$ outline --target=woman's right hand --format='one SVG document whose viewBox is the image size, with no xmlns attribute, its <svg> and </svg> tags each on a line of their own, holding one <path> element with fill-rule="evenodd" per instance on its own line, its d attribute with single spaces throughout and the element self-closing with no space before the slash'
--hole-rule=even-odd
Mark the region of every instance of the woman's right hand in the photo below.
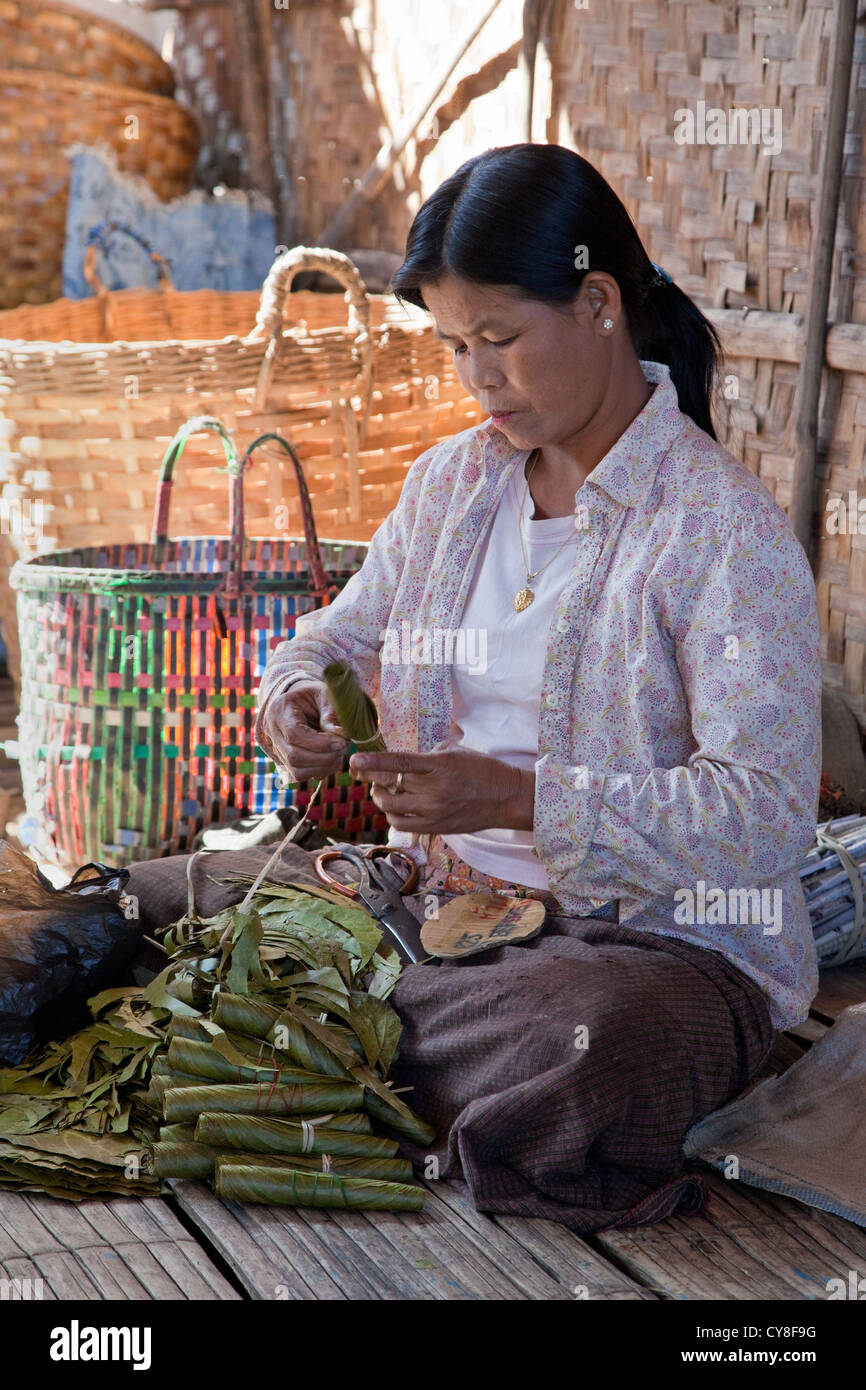
<svg viewBox="0 0 866 1390">
<path fill-rule="evenodd" d="M 269 701 L 263 725 L 273 747 L 275 763 L 288 769 L 292 781 L 319 780 L 340 771 L 349 743 L 344 735 L 330 700 L 328 688 L 324 681 L 309 678 L 293 683 L 283 695 L 276 695 Z"/>
</svg>

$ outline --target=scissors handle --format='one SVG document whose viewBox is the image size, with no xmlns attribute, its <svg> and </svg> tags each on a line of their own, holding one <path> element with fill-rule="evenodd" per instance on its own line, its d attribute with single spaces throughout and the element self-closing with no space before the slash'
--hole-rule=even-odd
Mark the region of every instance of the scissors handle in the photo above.
<svg viewBox="0 0 866 1390">
<path fill-rule="evenodd" d="M 401 896 L 411 893 L 418 882 L 419 874 L 418 867 L 413 859 L 403 851 L 384 845 L 373 847 L 365 851 L 357 851 L 353 854 L 338 849 L 322 851 L 317 855 L 313 865 L 319 879 L 331 886 L 344 895 L 353 898 L 358 896 L 358 887 L 360 876 L 356 884 L 349 884 L 335 878 L 327 871 L 326 864 L 342 859 L 349 863 L 365 860 L 372 861 L 392 855 L 405 863 L 409 871 L 401 884 L 395 884 L 395 889 Z"/>
</svg>

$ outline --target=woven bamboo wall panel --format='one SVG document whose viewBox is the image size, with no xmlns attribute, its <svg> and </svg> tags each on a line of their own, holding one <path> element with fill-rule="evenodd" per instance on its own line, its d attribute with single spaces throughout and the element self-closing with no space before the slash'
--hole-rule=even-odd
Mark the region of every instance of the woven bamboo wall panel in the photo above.
<svg viewBox="0 0 866 1390">
<path fill-rule="evenodd" d="M 827 107 L 833 20 L 832 0 L 791 0 L 773 5 L 693 3 L 689 0 L 626 3 L 580 11 L 571 5 L 556 6 L 551 42 L 554 97 L 547 138 L 573 144 L 612 184 L 628 208 L 650 254 L 699 303 L 721 307 L 749 306 L 799 314 L 806 310 L 819 159 Z M 749 130 L 758 143 L 678 143 L 675 137 L 682 109 L 693 112 L 696 136 L 712 131 L 712 109 L 725 113 L 715 130 L 730 139 L 730 114 L 737 107 L 764 112 L 765 127 Z M 851 145 L 862 148 L 863 126 L 856 126 L 851 110 Z M 781 147 L 776 153 L 774 137 L 778 129 Z M 862 175 L 850 164 L 852 179 Z"/>
</svg>

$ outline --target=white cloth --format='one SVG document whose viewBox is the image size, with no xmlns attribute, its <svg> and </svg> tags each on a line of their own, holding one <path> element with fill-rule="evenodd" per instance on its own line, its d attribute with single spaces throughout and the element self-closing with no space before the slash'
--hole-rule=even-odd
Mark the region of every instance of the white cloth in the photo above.
<svg viewBox="0 0 866 1390">
<path fill-rule="evenodd" d="M 451 746 L 471 748 L 525 770 L 532 770 L 538 758 L 539 705 L 549 626 L 555 604 L 575 562 L 575 549 L 582 539 L 573 515 L 532 520 L 534 505 L 527 493 L 524 468 L 515 469 L 488 532 L 460 624 L 465 634 L 466 663 L 453 666 L 452 683 L 453 697 Z M 478 832 L 443 835 L 444 842 L 472 867 L 507 881 L 547 890 L 548 874 L 534 852 L 533 831 L 491 828 Z M 514 598 L 526 581 L 519 531 L 522 510 L 523 545 L 531 572 L 546 567 L 529 586 L 536 597 L 528 609 L 515 613 Z"/>
</svg>

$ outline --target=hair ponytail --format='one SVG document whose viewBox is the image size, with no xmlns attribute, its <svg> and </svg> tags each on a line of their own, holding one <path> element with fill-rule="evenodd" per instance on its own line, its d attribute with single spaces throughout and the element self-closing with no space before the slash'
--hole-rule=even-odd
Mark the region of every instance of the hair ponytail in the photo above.
<svg viewBox="0 0 866 1390">
<path fill-rule="evenodd" d="M 711 416 L 711 403 L 721 345 L 715 328 L 694 303 L 672 280 L 649 286 L 640 313 L 635 317 L 627 311 L 634 345 L 640 359 L 662 362 L 668 365 L 677 392 L 679 408 L 712 438 L 716 438 Z"/>
<path fill-rule="evenodd" d="M 489 149 L 462 164 L 421 206 L 409 231 L 405 260 L 392 277 L 391 288 L 400 300 L 425 309 L 422 287 L 448 273 L 477 283 L 509 285 L 535 300 L 563 306 L 574 300 L 587 271 L 604 271 L 617 280 L 632 341 L 639 358 L 668 365 L 681 410 L 715 440 L 710 409 L 721 345 L 714 326 L 673 282 L 658 275 L 622 202 L 597 170 L 580 155 L 559 145 L 523 143 Z M 574 267 L 579 246 L 587 247 L 587 267 Z"/>
</svg>

